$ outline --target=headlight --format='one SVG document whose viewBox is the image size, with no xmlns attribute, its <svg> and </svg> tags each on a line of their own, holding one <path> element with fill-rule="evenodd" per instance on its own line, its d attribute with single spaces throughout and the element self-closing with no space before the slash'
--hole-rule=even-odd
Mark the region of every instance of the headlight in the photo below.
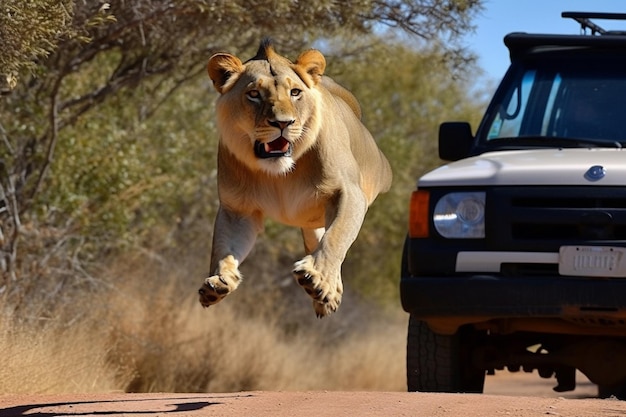
<svg viewBox="0 0 626 417">
<path fill-rule="evenodd" d="M 433 219 L 436 230 L 445 238 L 484 238 L 485 234 L 484 217 L 486 196 L 484 192 L 458 192 L 444 195 L 437 203 L 434 210 Z"/>
</svg>

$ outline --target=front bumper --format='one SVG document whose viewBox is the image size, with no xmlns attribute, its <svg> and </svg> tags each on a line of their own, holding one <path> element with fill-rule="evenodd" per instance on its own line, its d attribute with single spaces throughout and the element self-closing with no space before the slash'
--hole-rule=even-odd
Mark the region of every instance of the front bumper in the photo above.
<svg viewBox="0 0 626 417">
<path fill-rule="evenodd" d="M 597 313 L 604 315 L 623 316 L 626 323 L 626 279 L 597 279 L 574 277 L 535 276 L 531 277 L 503 277 L 495 275 L 474 275 L 470 276 L 424 277 L 402 276 L 400 284 L 400 295 L 403 309 L 421 319 L 436 318 L 473 317 L 507 318 L 522 317 L 553 317 L 564 318 Z"/>
</svg>

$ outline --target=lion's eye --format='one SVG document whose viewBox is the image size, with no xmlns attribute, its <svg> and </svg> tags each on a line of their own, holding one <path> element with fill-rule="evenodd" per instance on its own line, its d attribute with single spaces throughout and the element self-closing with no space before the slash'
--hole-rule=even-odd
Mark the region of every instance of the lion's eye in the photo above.
<svg viewBox="0 0 626 417">
<path fill-rule="evenodd" d="M 303 90 L 295 88 L 291 90 L 290 93 L 292 97 L 297 97 L 301 95 L 302 91 Z"/>
<path fill-rule="evenodd" d="M 246 94 L 248 98 L 254 101 L 258 101 L 259 100 L 261 96 L 259 91 L 257 90 L 251 90 L 246 93 Z"/>
</svg>

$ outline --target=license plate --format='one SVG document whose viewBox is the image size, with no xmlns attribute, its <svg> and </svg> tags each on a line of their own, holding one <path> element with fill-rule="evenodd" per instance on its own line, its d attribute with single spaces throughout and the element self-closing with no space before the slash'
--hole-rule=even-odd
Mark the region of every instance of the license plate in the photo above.
<svg viewBox="0 0 626 417">
<path fill-rule="evenodd" d="M 583 276 L 606 277 L 626 277 L 626 248 L 618 247 L 578 246 L 561 246 L 559 253 L 559 273 L 562 275 Z"/>
</svg>

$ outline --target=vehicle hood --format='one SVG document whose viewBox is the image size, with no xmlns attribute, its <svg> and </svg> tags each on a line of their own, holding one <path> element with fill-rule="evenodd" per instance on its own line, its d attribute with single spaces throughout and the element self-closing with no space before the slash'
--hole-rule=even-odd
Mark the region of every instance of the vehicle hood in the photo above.
<svg viewBox="0 0 626 417">
<path fill-rule="evenodd" d="M 600 186 L 626 186 L 626 149 L 600 148 L 564 148 L 562 149 L 539 149 L 489 152 L 442 166 L 422 176 L 418 182 L 418 187 L 451 186 L 529 185 L 577 185 Z M 593 167 L 598 167 L 593 170 L 606 174 L 601 178 L 594 178 L 587 173 Z"/>
</svg>

